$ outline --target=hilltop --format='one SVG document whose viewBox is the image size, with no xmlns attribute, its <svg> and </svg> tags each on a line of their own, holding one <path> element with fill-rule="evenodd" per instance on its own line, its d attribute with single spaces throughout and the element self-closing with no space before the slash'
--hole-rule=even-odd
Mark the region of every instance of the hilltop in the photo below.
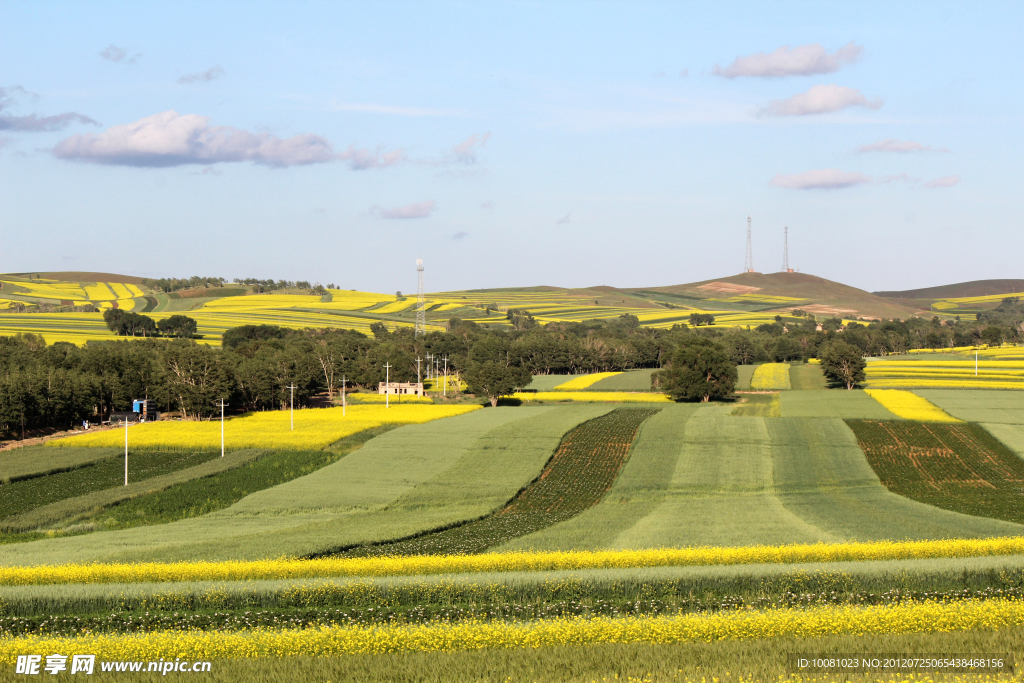
<svg viewBox="0 0 1024 683">
<path fill-rule="evenodd" d="M 8 273 L 6 274 L 21 278 L 26 278 L 50 280 L 61 282 L 110 282 L 139 285 L 143 283 L 144 278 L 133 276 L 102 272 L 74 271 L 34 272 Z"/>
<path fill-rule="evenodd" d="M 917 313 L 915 308 L 899 302 L 890 300 L 857 288 L 805 273 L 760 273 L 754 272 L 685 284 L 624 291 L 658 300 L 672 300 L 684 305 L 709 308 L 726 305 L 741 306 L 748 310 L 773 310 L 786 311 L 798 309 L 813 313 L 816 317 L 869 318 L 906 318 Z"/>
<path fill-rule="evenodd" d="M 897 291 L 880 291 L 872 293 L 877 296 L 892 299 L 915 299 L 935 301 L 956 298 L 988 296 L 1006 294 L 1024 293 L 1024 279 L 988 279 L 917 289 Z"/>
</svg>

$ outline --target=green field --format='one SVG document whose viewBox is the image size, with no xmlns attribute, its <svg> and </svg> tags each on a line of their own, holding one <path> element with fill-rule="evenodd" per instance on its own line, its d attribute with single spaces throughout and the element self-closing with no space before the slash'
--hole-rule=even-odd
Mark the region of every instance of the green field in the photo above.
<svg viewBox="0 0 1024 683">
<path fill-rule="evenodd" d="M 730 416 L 728 407 L 679 405 L 668 407 L 643 425 L 626 467 L 602 503 L 571 520 L 507 544 L 500 549 L 635 548 L 671 546 L 779 544 L 800 542 L 998 536 L 1024 533 L 1024 526 L 941 510 L 888 492 L 869 466 L 852 432 L 840 418 L 771 418 Z"/>
<path fill-rule="evenodd" d="M 626 371 L 617 375 L 600 380 L 588 388 L 593 391 L 617 391 L 640 392 L 651 391 L 651 375 L 657 370 L 651 369 Z"/>
<path fill-rule="evenodd" d="M 781 393 L 782 415 L 786 417 L 830 417 L 846 419 L 860 419 L 893 420 L 900 419 L 862 390 L 809 390 L 807 391 L 792 391 Z"/>
<path fill-rule="evenodd" d="M 806 363 L 802 364 L 798 363 L 790 363 L 790 372 L 791 388 L 795 390 L 818 390 L 827 388 L 827 383 L 820 365 Z"/>
<path fill-rule="evenodd" d="M 1024 393 L 1010 391 L 990 390 L 918 389 L 913 392 L 935 404 L 958 419 L 970 422 L 1013 424 L 1024 424 Z"/>
<path fill-rule="evenodd" d="M 377 437 L 356 451 L 314 472 L 247 496 L 223 510 L 169 524 L 29 542 L 0 547 L 0 564 L 24 564 L 73 561 L 137 561 L 141 559 L 250 558 L 311 554 L 339 547 L 397 538 L 487 514 L 504 504 L 523 486 L 537 476 L 564 434 L 578 424 L 608 412 L 611 406 L 587 405 L 487 409 L 426 424 L 404 426 Z M 199 480 L 215 487 L 214 478 Z"/>
</svg>

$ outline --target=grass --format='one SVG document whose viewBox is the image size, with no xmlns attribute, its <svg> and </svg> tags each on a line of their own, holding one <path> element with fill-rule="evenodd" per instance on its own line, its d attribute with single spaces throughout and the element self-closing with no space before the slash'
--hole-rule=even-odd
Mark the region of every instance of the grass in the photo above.
<svg viewBox="0 0 1024 683">
<path fill-rule="evenodd" d="M 586 390 L 599 381 L 613 377 L 620 374 L 619 372 L 603 372 L 601 373 L 595 373 L 579 376 L 555 387 L 556 390 L 573 391 Z"/>
<path fill-rule="evenodd" d="M 854 419 L 894 420 L 901 419 L 861 390 L 822 390 L 791 391 L 780 394 L 782 415 L 786 417 L 812 417 Z"/>
<path fill-rule="evenodd" d="M 747 391 L 751 390 L 751 382 L 753 375 L 759 366 L 749 365 L 737 365 L 738 380 L 735 389 L 741 391 Z"/>
<path fill-rule="evenodd" d="M 1024 511 L 1020 503 L 1024 488 L 1024 461 L 979 425 L 967 423 L 948 424 L 893 422 L 849 421 L 870 463 L 888 489 L 906 497 L 941 508 L 970 515 L 995 518 L 1018 523 L 1024 522 Z"/>
<path fill-rule="evenodd" d="M 790 363 L 790 376 L 791 388 L 795 390 L 822 390 L 827 388 L 827 383 L 820 365 L 807 363 L 802 364 L 796 363 Z"/>
<path fill-rule="evenodd" d="M 523 389 L 530 391 L 553 391 L 559 385 L 578 377 L 586 375 L 574 375 L 550 374 L 548 375 L 534 375 L 530 384 Z"/>
<path fill-rule="evenodd" d="M 987 390 L 979 390 L 967 391 L 951 389 L 918 389 L 913 392 L 933 403 L 958 419 L 969 422 L 998 423 L 1024 425 L 1024 394 L 1009 391 Z"/>
<path fill-rule="evenodd" d="M 321 452 L 278 453 L 239 470 L 192 483 L 157 495 L 144 504 L 156 512 L 169 505 L 196 515 L 208 499 L 221 510 L 168 524 L 20 544 L 17 552 L 0 546 L 0 563 L 24 564 L 98 560 L 113 561 L 268 558 L 284 555 L 301 556 L 337 547 L 398 538 L 488 514 L 502 505 L 539 473 L 564 434 L 582 421 L 607 413 L 608 405 L 573 405 L 569 406 L 484 409 L 444 421 L 401 427 L 367 441 L 366 445 L 338 459 L 341 453 Z M 333 463 L 306 474 L 300 466 Z"/>
<path fill-rule="evenodd" d="M 15 534 L 40 529 L 60 533 L 80 533 L 104 528 L 96 523 L 98 519 L 111 520 L 110 507 L 121 505 L 119 512 L 134 510 L 134 515 L 125 520 L 132 526 L 154 522 L 153 518 L 146 519 L 146 506 L 153 498 L 161 496 L 163 491 L 184 482 L 213 476 L 224 471 L 237 468 L 252 460 L 265 455 L 266 451 L 252 450 L 231 451 L 223 458 L 215 457 L 197 465 L 122 486 L 104 489 L 50 503 L 4 519 L 0 523 L 0 527 Z M 25 540 L 35 540 L 30 536 L 7 536 L 6 541 Z M 115 518 L 109 522 L 109 526 L 122 526 Z"/>
<path fill-rule="evenodd" d="M 751 389 L 757 391 L 786 390 L 791 389 L 789 364 L 785 363 L 766 363 L 758 366 L 753 375 L 750 382 Z"/>
<path fill-rule="evenodd" d="M 761 543 L 797 543 L 975 537 L 1022 533 L 1024 526 L 959 514 L 907 499 L 886 489 L 870 467 L 851 429 L 839 418 L 786 418 L 787 396 L 812 392 L 782 393 L 783 418 L 733 417 L 729 406 L 670 406 L 644 424 L 621 476 L 602 502 L 575 518 L 498 547 L 502 550 L 626 549 L 709 545 L 740 546 Z"/>
<path fill-rule="evenodd" d="M 745 396 L 740 399 L 740 403 L 734 408 L 731 414 L 735 416 L 776 417 L 781 417 L 781 405 L 779 394 L 750 394 Z"/>
<path fill-rule="evenodd" d="M 448 529 L 402 541 L 352 549 L 348 554 L 353 556 L 475 553 L 571 518 L 597 503 L 611 486 L 628 454 L 630 445 L 643 421 L 658 411 L 651 409 L 619 409 L 583 423 L 566 434 L 541 473 L 500 510 L 481 519 Z"/>
<path fill-rule="evenodd" d="M 657 369 L 643 369 L 622 372 L 610 377 L 600 380 L 589 387 L 591 391 L 614 392 L 637 392 L 652 391 L 651 382 L 651 376 Z"/>
<path fill-rule="evenodd" d="M 35 445 L 12 449 L 0 454 L 0 480 L 6 484 L 13 481 L 65 471 L 88 465 L 97 461 L 123 454 L 123 450 L 113 447 L 105 449 L 89 448 L 71 448 L 56 450 L 40 445 Z"/>
<path fill-rule="evenodd" d="M 120 457 L 112 456 L 86 464 L 74 469 L 18 481 L 0 486 L 0 518 L 7 518 L 40 507 L 70 498 L 123 485 L 125 474 L 124 453 Z M 189 468 L 218 457 L 219 453 L 207 451 L 138 451 L 128 453 L 128 481 L 140 481 Z"/>
</svg>

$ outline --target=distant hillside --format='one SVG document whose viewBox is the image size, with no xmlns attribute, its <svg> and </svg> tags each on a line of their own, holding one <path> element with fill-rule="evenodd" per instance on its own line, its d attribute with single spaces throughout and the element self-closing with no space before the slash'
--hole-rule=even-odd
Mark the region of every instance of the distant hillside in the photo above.
<svg viewBox="0 0 1024 683">
<path fill-rule="evenodd" d="M 917 309 L 853 287 L 805 273 L 745 273 L 718 279 L 678 285 L 626 291 L 675 296 L 681 299 L 708 300 L 708 307 L 714 307 L 713 301 L 754 305 L 760 303 L 760 308 L 770 307 L 782 310 L 802 309 L 821 317 L 906 318 L 915 314 Z"/>
<path fill-rule="evenodd" d="M 58 272 L 34 272 L 10 273 L 9 275 L 26 278 L 30 277 L 67 282 L 107 282 L 124 283 L 138 285 L 142 284 L 143 278 L 139 277 L 99 272 L 86 272 L 60 271 Z"/>
<path fill-rule="evenodd" d="M 895 299 L 915 299 L 940 300 L 954 298 L 985 296 L 1004 294 L 1024 293 L 1024 279 L 992 279 L 959 283 L 919 289 L 896 291 L 880 291 L 872 293 L 880 297 Z"/>
</svg>

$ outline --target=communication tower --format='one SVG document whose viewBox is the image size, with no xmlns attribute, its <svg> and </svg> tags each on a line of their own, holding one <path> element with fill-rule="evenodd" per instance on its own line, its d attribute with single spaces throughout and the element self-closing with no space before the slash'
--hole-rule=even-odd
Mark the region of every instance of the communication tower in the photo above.
<svg viewBox="0 0 1024 683">
<path fill-rule="evenodd" d="M 784 248 L 783 261 L 782 272 L 795 272 L 789 265 L 788 252 L 788 225 L 784 229 Z"/>
<path fill-rule="evenodd" d="M 748 214 L 747 223 L 746 257 L 744 272 L 755 272 L 753 267 L 752 252 L 751 225 L 751 218 Z"/>
<path fill-rule="evenodd" d="M 417 288 L 417 300 L 414 336 L 419 336 L 425 334 L 425 299 L 423 277 L 424 268 L 422 259 L 417 259 L 416 263 L 417 277 L 418 281 Z"/>
</svg>

